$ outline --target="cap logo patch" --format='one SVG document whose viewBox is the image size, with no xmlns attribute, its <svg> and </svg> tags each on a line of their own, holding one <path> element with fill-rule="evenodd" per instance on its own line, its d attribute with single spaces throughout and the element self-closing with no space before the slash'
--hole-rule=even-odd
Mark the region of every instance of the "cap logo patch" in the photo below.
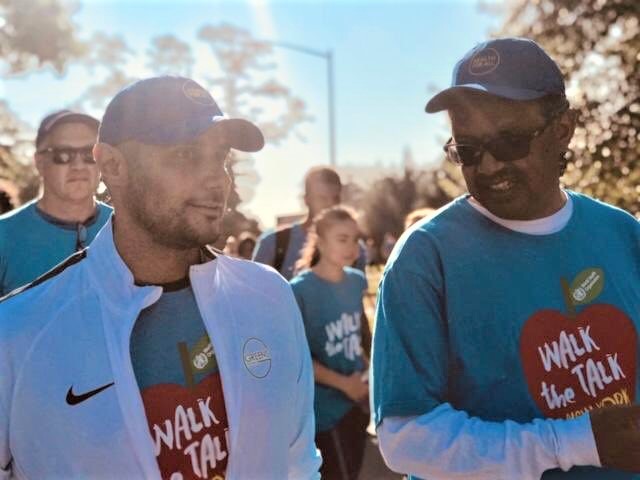
<svg viewBox="0 0 640 480">
<path fill-rule="evenodd" d="M 203 105 L 215 105 L 215 102 L 209 93 L 203 88 L 193 81 L 186 81 L 183 86 L 183 92 L 188 99 L 196 103 Z"/>
<path fill-rule="evenodd" d="M 490 48 L 485 48 L 472 57 L 469 63 L 469 73 L 473 75 L 485 75 L 494 71 L 500 63 L 500 56 L 497 50 Z"/>
</svg>

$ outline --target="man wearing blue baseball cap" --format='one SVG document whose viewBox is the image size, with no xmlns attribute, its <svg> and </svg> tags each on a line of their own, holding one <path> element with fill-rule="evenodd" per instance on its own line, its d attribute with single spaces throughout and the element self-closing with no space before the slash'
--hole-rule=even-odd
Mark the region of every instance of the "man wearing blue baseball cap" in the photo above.
<svg viewBox="0 0 640 480">
<path fill-rule="evenodd" d="M 434 217 L 419 222 L 401 237 L 387 265 L 381 284 L 374 339 L 372 392 L 378 436 L 383 456 L 393 470 L 430 480 L 443 479 L 505 480 L 518 479 L 609 480 L 640 478 L 640 382 L 638 329 L 640 325 L 640 224 L 628 213 L 561 187 L 559 180 L 566 166 L 565 154 L 574 131 L 575 116 L 565 97 L 563 77 L 555 63 L 534 41 L 521 38 L 501 38 L 477 45 L 455 65 L 452 86 L 434 96 L 425 107 L 428 113 L 446 110 L 451 122 L 451 137 L 444 147 L 449 160 L 460 166 L 469 192 L 441 209 Z"/>
<path fill-rule="evenodd" d="M 0 303 L 0 478 L 229 479 L 318 478 L 320 459 L 314 444 L 313 372 L 301 317 L 289 285 L 271 268 L 228 257 L 207 247 L 220 236 L 230 182 L 227 161 L 231 148 L 254 153 L 265 143 L 259 129 L 247 120 L 225 118 L 210 94 L 192 79 L 168 76 L 137 81 L 117 94 L 105 110 L 94 154 L 113 199 L 115 213 L 90 246 L 48 274 Z"/>
<path fill-rule="evenodd" d="M 109 218 L 112 210 L 109 206 L 96 200 L 95 195 L 100 179 L 100 174 L 92 153 L 100 121 L 86 114 L 67 110 L 59 110 L 48 115 L 40 122 L 35 141 L 35 166 L 42 180 L 41 196 L 0 217 L 0 297 L 32 281 L 52 268 L 75 252 L 86 247 Z"/>
</svg>

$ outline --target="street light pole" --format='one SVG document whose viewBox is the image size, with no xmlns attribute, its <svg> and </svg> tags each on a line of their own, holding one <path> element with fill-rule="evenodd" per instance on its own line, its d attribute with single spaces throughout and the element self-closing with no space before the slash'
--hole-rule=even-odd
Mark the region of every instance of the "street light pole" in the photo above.
<svg viewBox="0 0 640 480">
<path fill-rule="evenodd" d="M 334 79 L 333 50 L 321 51 L 298 45 L 282 42 L 269 41 L 268 43 L 274 46 L 296 51 L 325 59 L 327 63 L 328 114 L 329 144 L 330 163 L 334 168 L 337 164 L 336 140 L 335 119 L 335 102 Z"/>
<path fill-rule="evenodd" d="M 333 52 L 329 50 L 326 57 L 328 69 L 327 67 L 328 99 L 329 127 L 330 153 L 330 163 L 332 167 L 336 167 L 336 147 L 335 124 L 335 108 L 333 64 Z"/>
</svg>

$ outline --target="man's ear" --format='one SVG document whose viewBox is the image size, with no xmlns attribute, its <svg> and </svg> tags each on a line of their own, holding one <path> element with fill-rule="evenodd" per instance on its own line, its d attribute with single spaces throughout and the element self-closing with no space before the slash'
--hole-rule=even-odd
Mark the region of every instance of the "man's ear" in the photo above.
<svg viewBox="0 0 640 480">
<path fill-rule="evenodd" d="M 556 135 L 564 150 L 566 150 L 574 134 L 576 126 L 578 112 L 573 109 L 569 109 L 559 117 L 555 130 Z"/>
<path fill-rule="evenodd" d="M 44 162 L 46 161 L 44 153 L 40 153 L 36 152 L 35 154 L 34 152 L 34 164 L 36 169 L 41 177 L 43 176 Z"/>
<path fill-rule="evenodd" d="M 97 143 L 93 148 L 93 154 L 102 176 L 102 179 L 109 188 L 117 187 L 125 184 L 127 177 L 127 164 L 126 160 L 120 151 L 114 146 L 104 143 Z"/>
</svg>

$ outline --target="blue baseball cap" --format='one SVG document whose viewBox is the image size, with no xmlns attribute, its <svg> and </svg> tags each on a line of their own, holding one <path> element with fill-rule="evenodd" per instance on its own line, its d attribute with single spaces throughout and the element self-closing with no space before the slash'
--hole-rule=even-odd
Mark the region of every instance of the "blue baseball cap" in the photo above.
<svg viewBox="0 0 640 480">
<path fill-rule="evenodd" d="M 49 114 L 42 120 L 37 131 L 35 142 L 36 149 L 39 149 L 47 135 L 53 131 L 56 126 L 67 123 L 83 123 L 96 130 L 99 128 L 99 121 L 95 118 L 89 115 L 82 113 L 73 111 L 66 109 L 62 109 Z"/>
<path fill-rule="evenodd" d="M 226 117 L 216 103 L 210 93 L 192 79 L 176 76 L 160 76 L 140 80 L 121 90 L 109 103 L 104 114 L 98 133 L 98 142 L 117 145 L 125 141 L 132 140 L 151 145 L 172 145 L 191 141 L 213 126 L 224 130 L 232 148 L 246 152 L 257 152 L 264 146 L 264 138 L 258 127 L 246 120 Z"/>
<path fill-rule="evenodd" d="M 525 38 L 510 37 L 496 39 L 478 44 L 459 61 L 454 68 L 451 87 L 440 92 L 430 99 L 425 109 L 429 114 L 447 109 L 460 91 L 475 91 L 513 100 L 532 100 L 552 94 L 565 96 L 564 80 L 558 66 L 536 42 Z"/>
</svg>

